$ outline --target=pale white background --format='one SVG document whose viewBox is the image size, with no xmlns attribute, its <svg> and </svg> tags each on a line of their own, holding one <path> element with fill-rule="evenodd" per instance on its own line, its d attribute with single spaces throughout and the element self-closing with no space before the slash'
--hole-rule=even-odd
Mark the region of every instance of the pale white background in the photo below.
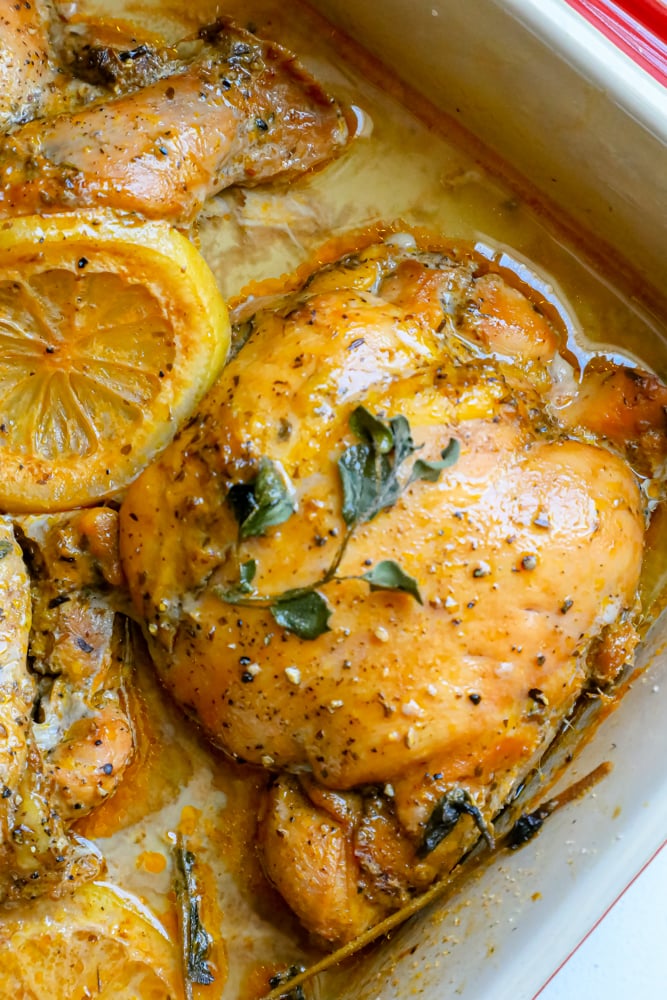
<svg viewBox="0 0 667 1000">
<path fill-rule="evenodd" d="M 667 847 L 664 847 L 619 900 L 554 978 L 539 995 L 539 1000 L 667 1000 Z"/>
</svg>

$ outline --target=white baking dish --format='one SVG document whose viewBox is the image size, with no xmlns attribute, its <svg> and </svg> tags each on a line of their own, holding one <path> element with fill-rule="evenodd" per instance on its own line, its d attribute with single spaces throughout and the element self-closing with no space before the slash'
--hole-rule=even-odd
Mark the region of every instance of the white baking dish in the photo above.
<svg viewBox="0 0 667 1000">
<path fill-rule="evenodd" d="M 667 279 L 667 92 L 661 84 L 632 61 L 563 0 L 475 0 L 474 4 L 445 0 L 355 0 L 314 0 L 314 5 L 376 55 L 386 65 L 464 125 L 584 227 L 603 240 L 660 289 Z"/>
<path fill-rule="evenodd" d="M 381 5 L 373 0 L 319 0 L 314 5 L 401 76 L 497 152 L 568 217 L 587 230 L 602 257 L 616 255 L 658 292 L 645 291 L 646 301 L 660 302 L 667 272 L 667 90 L 562 0 L 480 0 L 466 5 L 455 0 L 386 0 Z M 639 658 L 648 666 L 563 776 L 559 786 L 567 785 L 607 760 L 614 769 L 590 794 L 553 815 L 535 840 L 513 854 L 503 854 L 445 903 L 437 904 L 340 977 L 320 978 L 318 997 L 345 1000 L 389 1000 L 417 995 L 433 1000 L 449 997 L 530 1000 L 667 837 L 667 726 L 667 657 L 662 653 L 667 627 L 666 617 L 656 623 Z"/>
<path fill-rule="evenodd" d="M 623 295 L 640 295 L 638 314 L 660 309 L 667 268 L 666 91 L 561 0 L 355 0 L 311 0 L 312 4 L 403 79 L 500 156 L 498 163 L 480 150 L 477 164 L 456 125 L 441 121 L 446 141 L 401 111 L 389 86 L 359 88 L 345 45 L 337 58 L 337 37 L 312 24 L 296 4 L 273 0 L 266 31 L 292 47 L 341 100 L 358 100 L 364 108 L 362 135 L 334 165 L 281 191 L 228 192 L 211 205 L 196 235 L 226 295 L 237 294 L 244 280 L 275 275 L 303 260 L 329 235 L 394 217 L 436 229 L 453 239 L 472 239 L 491 252 L 508 250 L 520 270 L 526 262 L 544 294 L 550 293 L 572 318 L 602 302 L 595 332 L 604 340 L 608 297 L 598 294 L 608 270 L 593 278 L 575 234 L 587 232 L 586 250 L 603 259 Z M 667 756 L 667 660 L 661 653 L 665 631 L 659 624 L 641 657 L 651 665 L 560 780 L 564 787 L 606 760 L 615 768 L 590 794 L 553 814 L 537 838 L 514 854 L 499 854 L 458 891 L 340 970 L 325 974 L 306 989 L 311 1000 L 393 1000 L 415 996 L 437 1000 L 453 995 L 471 1000 L 530 1000 L 662 842 L 667 832 L 667 783 L 662 762 Z M 120 831 L 102 843 L 112 881 L 159 911 L 170 886 L 168 870 L 158 877 L 144 871 L 137 859 L 147 846 L 164 851 L 164 833 L 177 828 L 183 806 L 198 803 L 211 825 L 227 806 L 208 769 L 184 786 L 144 827 Z M 277 916 L 278 927 L 253 910 L 230 878 L 224 885 L 224 935 L 231 966 L 225 997 L 236 998 L 244 964 L 289 965 L 300 956 L 293 925 Z M 158 6 L 175 38 L 186 7 L 176 0 L 87 0 L 86 7 L 149 18 Z M 654 349 L 649 316 L 622 345 L 652 360 L 667 376 L 667 337 Z M 254 6 L 242 0 L 221 0 L 219 6 L 243 21 Z M 611 325 L 622 340 L 633 311 L 625 300 Z M 218 14 L 217 0 L 192 4 L 192 27 L 203 17 Z M 418 98 L 406 92 L 408 106 L 435 128 L 435 118 Z M 495 181 L 493 170 L 506 173 L 511 185 Z M 190 732 L 181 752 L 186 756 L 195 739 Z M 363 146 L 372 124 L 376 143 Z M 215 857 L 225 867 L 223 849 Z"/>
</svg>

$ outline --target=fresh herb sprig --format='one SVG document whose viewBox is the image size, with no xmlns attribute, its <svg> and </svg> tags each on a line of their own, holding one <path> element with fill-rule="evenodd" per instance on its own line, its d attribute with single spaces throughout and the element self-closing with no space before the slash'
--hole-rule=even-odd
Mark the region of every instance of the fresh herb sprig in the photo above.
<svg viewBox="0 0 667 1000">
<path fill-rule="evenodd" d="M 179 918 L 179 925 L 182 944 L 184 980 L 187 1000 L 192 1000 L 192 985 L 211 985 L 215 980 L 208 961 L 211 946 L 214 941 L 202 923 L 199 910 L 200 904 L 200 897 L 194 872 L 195 860 L 194 854 L 184 846 L 180 837 L 173 851 L 175 873 L 174 886 L 180 907 Z"/>
<path fill-rule="evenodd" d="M 239 566 L 239 581 L 231 589 L 216 588 L 215 592 L 220 599 L 232 605 L 267 607 L 280 627 L 304 639 L 314 639 L 328 631 L 332 610 L 319 588 L 335 580 L 355 579 L 365 581 L 372 591 L 396 591 L 408 594 L 421 604 L 422 600 L 417 581 L 403 570 L 395 560 L 382 560 L 366 572 L 356 576 L 339 576 L 338 571 L 352 536 L 360 526 L 373 520 L 379 513 L 392 507 L 409 486 L 418 481 L 437 482 L 442 472 L 457 461 L 460 450 L 459 442 L 452 438 L 442 451 L 440 460 L 433 462 L 416 458 L 406 475 L 405 464 L 421 447 L 414 444 L 408 420 L 400 414 L 386 421 L 360 405 L 349 416 L 350 427 L 359 442 L 346 448 L 337 463 L 343 492 L 342 516 L 346 527 L 340 544 L 329 567 L 317 581 L 304 587 L 295 588 L 274 596 L 258 594 L 253 584 L 257 569 L 256 560 L 248 560 Z M 264 534 L 267 529 L 289 520 L 296 508 L 293 491 L 281 467 L 267 458 L 262 458 L 257 476 L 253 482 L 231 487 L 229 500 L 239 526 L 239 541 Z"/>
</svg>

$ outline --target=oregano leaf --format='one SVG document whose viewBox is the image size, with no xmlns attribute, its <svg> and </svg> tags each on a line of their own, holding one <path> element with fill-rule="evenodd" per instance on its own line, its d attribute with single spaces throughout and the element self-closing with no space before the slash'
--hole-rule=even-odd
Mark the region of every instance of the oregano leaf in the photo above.
<svg viewBox="0 0 667 1000">
<path fill-rule="evenodd" d="M 369 513 L 376 509 L 378 491 L 378 478 L 376 473 L 374 452 L 371 446 L 363 444 L 349 446 L 337 461 L 343 492 L 342 516 L 347 526 L 366 521 Z"/>
<path fill-rule="evenodd" d="M 434 850 L 452 831 L 463 813 L 469 815 L 486 841 L 490 849 L 495 849 L 493 831 L 486 822 L 483 815 L 471 797 L 467 790 L 459 786 L 454 786 L 439 799 L 426 822 L 422 837 L 422 841 L 417 853 L 419 858 L 424 858 Z"/>
<path fill-rule="evenodd" d="M 254 494 L 254 483 L 239 483 L 233 485 L 229 490 L 227 496 L 227 501 L 231 507 L 236 520 L 239 525 L 242 525 L 258 507 Z"/>
<path fill-rule="evenodd" d="M 291 485 L 280 465 L 263 456 L 260 461 L 258 474 L 252 485 L 254 507 L 240 524 L 240 538 L 245 539 L 264 534 L 268 528 L 284 523 L 296 509 L 296 505 Z"/>
<path fill-rule="evenodd" d="M 242 564 L 239 568 L 239 580 L 237 584 L 226 591 L 219 585 L 214 586 L 212 589 L 215 596 L 227 603 L 233 604 L 241 600 L 254 593 L 253 581 L 256 574 L 257 564 L 255 560 L 251 559 Z"/>
<path fill-rule="evenodd" d="M 313 590 L 300 593 L 295 596 L 281 597 L 274 602 L 270 609 L 271 613 L 278 624 L 287 631 L 293 633 L 303 639 L 313 640 L 329 630 L 328 624 L 332 611 L 326 600 L 319 592 Z"/>
<path fill-rule="evenodd" d="M 390 419 L 390 423 L 394 444 L 394 465 L 396 470 L 409 457 L 417 450 L 414 444 L 408 420 L 403 415 L 399 415 Z"/>
<path fill-rule="evenodd" d="M 362 443 L 371 445 L 378 454 L 386 454 L 394 448 L 394 439 L 391 429 L 379 418 L 370 413 L 365 407 L 358 405 L 349 417 L 349 426 Z"/>
<path fill-rule="evenodd" d="M 422 459 L 417 459 L 413 466 L 408 485 L 418 480 L 422 480 L 430 482 L 435 482 L 439 479 L 441 472 L 455 464 L 459 457 L 460 453 L 460 444 L 457 439 L 451 438 L 445 449 L 441 450 L 441 459 L 437 461 L 430 461 Z"/>
<path fill-rule="evenodd" d="M 238 589 L 243 592 L 249 593 L 253 591 L 252 582 L 256 574 L 257 566 L 256 560 L 251 559 L 241 564 L 239 572 L 239 582 Z"/>
<path fill-rule="evenodd" d="M 461 447 L 460 442 L 454 438 L 450 438 L 450 440 L 445 448 L 441 452 L 442 469 L 450 467 L 456 463 L 460 457 Z"/>
<path fill-rule="evenodd" d="M 412 596 L 419 604 L 423 604 L 417 581 L 403 570 L 398 563 L 393 560 L 382 560 L 360 578 L 369 583 L 371 591 L 397 591 L 406 593 Z"/>
</svg>

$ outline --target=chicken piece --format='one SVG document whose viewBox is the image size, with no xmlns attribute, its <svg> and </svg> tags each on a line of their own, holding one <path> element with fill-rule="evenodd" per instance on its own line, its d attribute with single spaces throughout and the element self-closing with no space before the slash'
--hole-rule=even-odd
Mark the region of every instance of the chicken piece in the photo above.
<svg viewBox="0 0 667 1000">
<path fill-rule="evenodd" d="M 417 845 L 400 827 L 390 798 L 384 790 L 372 785 L 352 792 L 331 792 L 307 777 L 284 774 L 276 779 L 266 795 L 259 828 L 259 845 L 268 877 L 288 901 L 313 936 L 325 946 L 351 940 L 367 927 L 376 923 L 393 910 L 408 903 L 415 893 L 426 889 L 440 872 L 450 870 L 478 837 L 479 831 L 471 817 L 463 814 L 452 830 L 428 856 L 422 856 Z"/>
<path fill-rule="evenodd" d="M 11 125 L 25 121 L 40 114 L 45 101 L 56 80 L 56 69 L 50 59 L 49 18 L 51 12 L 50 5 L 22 1 L 20 2 L 5 2 L 0 13 L 0 132 L 5 132 Z"/>
<path fill-rule="evenodd" d="M 62 818 L 71 821 L 88 813 L 115 791 L 134 755 L 134 735 L 124 690 L 129 670 L 129 646 L 124 626 L 109 600 L 112 590 L 123 583 L 118 559 L 117 514 L 111 509 L 99 508 L 67 515 L 18 517 L 17 521 L 25 549 L 29 552 L 33 585 L 33 622 L 29 650 L 32 671 L 39 677 L 37 709 L 33 726 L 34 739 L 43 755 L 43 771 L 52 784 L 52 797 Z"/>
<path fill-rule="evenodd" d="M 9 520 L 3 517 L 0 521 L 0 597 L 2 642 L 0 648 L 0 902 L 22 898 L 32 898 L 47 892 L 56 893 L 97 875 L 101 867 L 101 856 L 91 843 L 67 831 L 54 799 L 52 785 L 44 766 L 43 757 L 35 737 L 32 722 L 33 706 L 37 696 L 37 683 L 27 666 L 28 643 L 31 623 L 31 599 L 28 575 Z"/>
<path fill-rule="evenodd" d="M 384 914 L 384 908 L 366 896 L 362 870 L 355 857 L 353 838 L 349 835 L 352 827 L 347 816 L 341 817 L 320 808 L 315 822 L 313 818 L 314 805 L 304 793 L 297 779 L 291 776 L 282 776 L 267 795 L 267 821 L 261 825 L 260 848 L 264 853 L 267 874 L 276 887 L 291 904 L 312 934 L 326 940 L 351 938 L 359 926 L 375 923 Z"/>
<path fill-rule="evenodd" d="M 452 865 L 482 831 L 545 748 L 591 676 L 612 680 L 632 651 L 646 519 L 638 479 L 599 428 L 564 426 L 550 400 L 559 333 L 515 283 L 467 249 L 427 250 L 401 238 L 366 250 L 312 275 L 303 288 L 255 313 L 251 302 L 237 314 L 247 340 L 171 447 L 133 484 L 121 509 L 121 558 L 154 661 L 165 685 L 215 743 L 235 757 L 278 771 L 309 776 L 307 784 L 283 776 L 269 794 L 261 834 L 267 871 L 307 926 L 332 943 L 348 939 Z M 335 819 L 321 797 L 326 790 L 365 797 L 371 788 L 375 820 Z M 438 468 L 451 453 L 451 438 L 461 450 L 453 467 Z M 634 439 L 635 418 L 628 418 L 627 443 Z"/>
<path fill-rule="evenodd" d="M 16 0 L 4 4 L 0 17 L 0 134 L 37 118 L 57 114 L 74 105 L 78 106 L 109 93 L 108 81 L 89 77 L 90 81 L 104 86 L 90 86 L 76 71 L 78 66 L 83 66 L 91 46 L 89 39 L 97 35 L 92 23 L 82 35 L 82 26 L 72 28 L 61 14 L 60 5 L 56 0 Z M 133 65 L 123 63 L 122 80 L 115 84 L 114 90 L 129 86 L 133 75 Z"/>
<path fill-rule="evenodd" d="M 607 440 L 625 455 L 637 472 L 644 476 L 661 478 L 664 474 L 665 449 L 664 444 L 667 428 L 667 388 L 654 374 L 630 368 L 620 368 L 596 357 L 587 365 L 577 392 L 561 403 L 560 420 L 568 427 L 588 430 Z"/>
<path fill-rule="evenodd" d="M 3 703 L 0 738 L 0 902 L 60 893 L 99 875 L 103 862 L 98 849 L 70 829 L 72 822 L 90 812 L 113 794 L 134 754 L 134 732 L 125 700 L 124 685 L 128 671 L 128 640 L 108 598 L 123 581 L 118 558 L 117 512 L 98 509 L 55 516 L 17 518 L 13 530 L 9 518 L 0 520 L 0 575 L 4 661 L 0 668 L 0 685 Z M 13 531 L 17 531 L 31 567 L 31 580 Z"/>
<path fill-rule="evenodd" d="M 8 136 L 0 147 L 0 214 L 5 215 L 105 206 L 181 223 L 191 222 L 207 198 L 230 185 L 289 178 L 326 162 L 346 144 L 347 126 L 341 110 L 283 47 L 260 40 L 223 19 L 200 30 L 200 52 L 191 62 L 172 63 L 156 56 L 151 65 L 132 74 L 133 59 L 125 59 L 130 79 L 148 84 L 114 99 L 25 125 Z M 118 67 L 109 56 L 104 65 Z M 148 49 L 141 58 L 150 61 Z M 157 79 L 148 85 L 153 71 Z"/>
</svg>

